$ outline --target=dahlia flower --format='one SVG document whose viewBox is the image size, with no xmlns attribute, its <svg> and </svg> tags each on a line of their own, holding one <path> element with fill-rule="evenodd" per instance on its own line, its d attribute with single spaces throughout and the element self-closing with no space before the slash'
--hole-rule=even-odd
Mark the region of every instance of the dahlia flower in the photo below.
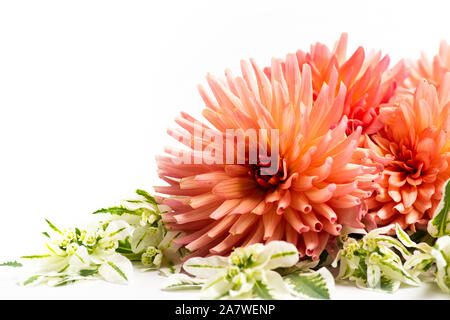
<svg viewBox="0 0 450 320">
<path fill-rule="evenodd" d="M 338 83 L 342 81 L 347 88 L 344 106 L 344 113 L 348 118 L 348 133 L 362 125 L 363 133 L 371 134 L 381 129 L 383 125 L 379 119 L 379 104 L 388 102 L 395 92 L 396 88 L 402 84 L 408 73 L 403 61 L 396 64 L 393 68 L 388 70 L 390 60 L 388 55 L 382 56 L 381 52 L 370 51 L 367 55 L 363 47 L 358 47 L 351 56 L 347 59 L 347 34 L 343 33 L 331 52 L 326 45 L 319 43 L 311 46 L 310 52 L 297 51 L 296 56 L 299 65 L 307 64 L 311 66 L 313 93 L 315 98 L 324 84 L 330 82 L 334 69 L 337 70 Z M 271 69 L 265 67 L 265 72 L 270 80 Z"/>
<path fill-rule="evenodd" d="M 445 74 L 450 71 L 450 45 L 443 39 L 440 44 L 439 50 L 438 54 L 434 56 L 432 62 L 423 52 L 421 58 L 417 61 L 411 64 L 410 68 L 411 70 L 410 75 L 407 82 L 409 87 L 416 87 L 422 79 L 426 79 L 429 83 L 434 85 L 438 90 L 443 79 Z"/>
<path fill-rule="evenodd" d="M 210 128 L 183 112 L 176 121 L 182 128 L 175 130 L 169 129 L 168 133 L 185 144 L 189 150 L 182 151 L 166 147 L 168 155 L 157 157 L 159 176 L 170 185 L 155 187 L 156 192 L 177 197 L 168 197 L 164 202 L 174 211 L 162 215 L 168 229 L 184 231 L 185 235 L 173 240 L 189 250 L 192 256 L 226 255 L 235 247 L 278 240 L 284 240 L 295 245 L 301 256 L 309 256 L 316 260 L 324 249 L 330 236 L 338 235 L 343 225 L 363 227 L 360 221 L 365 212 L 364 204 L 361 199 L 368 198 L 376 187 L 375 181 L 379 176 L 378 167 L 363 164 L 367 152 L 357 147 L 363 129 L 359 127 L 347 136 L 348 118 L 342 114 L 345 107 L 346 89 L 344 84 L 338 85 L 338 72 L 332 67 L 329 83 L 324 83 L 314 96 L 312 68 L 309 64 L 299 65 L 296 54 L 288 54 L 284 66 L 281 59 L 273 59 L 270 78 L 253 61 L 241 63 L 242 77 L 235 77 L 227 70 L 223 81 L 208 74 L 207 81 L 215 98 L 210 96 L 202 86 L 198 87 L 206 105 L 202 115 L 216 128 Z M 271 150 L 266 156 L 277 159 L 268 162 L 267 157 L 258 156 L 257 161 L 252 163 L 248 156 L 255 148 L 247 138 L 245 146 L 245 161 L 241 163 L 219 163 L 215 161 L 242 153 L 233 138 L 230 150 L 223 141 L 229 129 L 242 130 L 257 129 L 258 149 Z M 206 156 L 210 145 L 214 144 L 214 155 Z M 274 164 L 277 170 L 269 174 L 266 169 Z M 279 135 L 265 134 L 265 129 L 275 131 Z M 202 135 L 195 134 L 196 128 Z"/>
<path fill-rule="evenodd" d="M 385 166 L 380 183 L 380 188 L 376 196 L 367 201 L 370 213 L 366 216 L 373 219 L 378 226 L 398 223 L 403 229 L 408 228 L 414 231 L 417 227 L 424 228 L 432 216 L 442 196 L 443 185 L 450 177 L 450 73 L 446 73 L 438 92 L 435 87 L 424 80 L 420 82 L 414 93 L 406 92 L 395 97 L 392 102 L 381 109 L 381 117 L 386 126 L 376 134 L 366 140 L 366 146 L 381 157 L 391 157 L 392 161 Z"/>
</svg>

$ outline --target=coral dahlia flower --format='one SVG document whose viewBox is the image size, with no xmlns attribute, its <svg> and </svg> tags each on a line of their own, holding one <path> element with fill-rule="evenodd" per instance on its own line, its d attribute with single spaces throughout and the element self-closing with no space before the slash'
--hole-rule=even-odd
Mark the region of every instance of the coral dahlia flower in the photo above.
<svg viewBox="0 0 450 320">
<path fill-rule="evenodd" d="M 283 66 L 281 59 L 273 59 L 270 78 L 253 62 L 241 62 L 242 76 L 235 77 L 227 70 L 224 79 L 218 79 L 208 74 L 207 79 L 213 98 L 201 85 L 199 89 L 206 105 L 202 115 L 213 125 L 213 130 L 204 124 L 200 124 L 200 131 L 216 137 L 214 155 L 204 156 L 213 139 L 195 134 L 197 121 L 183 112 L 177 121 L 181 128 L 167 132 L 189 148 L 183 152 L 170 148 L 165 149 L 168 155 L 157 157 L 160 177 L 170 185 L 155 187 L 155 191 L 169 196 L 164 202 L 174 210 L 163 216 L 167 229 L 184 231 L 184 235 L 174 241 L 186 247 L 193 255 L 202 256 L 213 254 L 226 255 L 235 247 L 278 240 L 283 240 L 296 245 L 301 255 L 318 259 L 330 236 L 338 235 L 343 225 L 363 227 L 360 221 L 366 210 L 361 199 L 368 198 L 376 187 L 375 181 L 379 176 L 378 167 L 362 164 L 368 153 L 357 146 L 362 130 L 359 126 L 350 135 L 346 134 L 348 123 L 347 117 L 342 115 L 345 106 L 346 90 L 344 84 L 338 85 L 336 69 L 331 73 L 329 84 L 324 83 L 319 91 L 314 92 L 312 70 L 308 63 L 300 67 L 296 54 L 288 54 Z M 277 170 L 269 175 L 264 169 L 270 165 L 266 157 L 258 156 L 257 162 L 251 163 L 248 156 L 253 148 L 247 139 L 245 146 L 245 161 L 241 163 L 222 164 L 212 161 L 218 155 L 219 160 L 241 152 L 233 139 L 231 151 L 220 139 L 231 129 L 258 130 L 258 148 L 272 149 L 276 143 L 278 151 L 276 155 Z M 273 129 L 279 134 L 276 140 L 272 134 L 264 134 L 263 129 Z M 192 164 L 180 161 L 182 157 Z M 226 153 L 218 154 L 226 148 Z"/>
<path fill-rule="evenodd" d="M 366 140 L 367 147 L 383 157 L 392 157 L 392 161 L 385 166 L 380 184 L 381 188 L 375 197 L 367 201 L 370 211 L 367 218 L 371 217 L 380 226 L 398 223 L 403 229 L 410 228 L 413 232 L 417 228 L 423 228 L 432 216 L 438 203 L 442 196 L 443 185 L 450 177 L 450 72 L 443 79 L 438 92 L 433 85 L 422 79 L 414 93 L 405 93 L 393 98 L 392 102 L 381 110 L 382 119 L 387 126 Z"/>
<path fill-rule="evenodd" d="M 416 87 L 422 79 L 426 79 L 429 83 L 434 85 L 438 90 L 443 79 L 445 74 L 450 71 L 450 45 L 443 39 L 440 44 L 439 50 L 438 54 L 434 56 L 432 61 L 429 60 L 426 55 L 422 53 L 422 55 L 420 59 L 411 65 L 411 70 L 410 75 L 407 82 L 409 87 Z"/>
<path fill-rule="evenodd" d="M 363 47 L 358 47 L 351 56 L 347 58 L 347 34 L 343 33 L 331 52 L 325 44 L 319 43 L 312 45 L 309 52 L 298 50 L 296 54 L 299 65 L 307 64 L 311 66 L 314 97 L 316 97 L 324 84 L 330 82 L 333 70 L 337 70 L 338 82 L 343 82 L 347 89 L 344 106 L 344 113 L 348 118 L 348 133 L 361 126 L 364 134 L 373 134 L 383 126 L 379 118 L 379 104 L 388 102 L 395 92 L 397 87 L 402 85 L 408 73 L 403 61 L 398 62 L 393 68 L 388 70 L 390 60 L 388 55 L 382 56 L 381 52 L 370 51 L 367 55 Z M 265 72 L 270 79 L 271 69 L 265 68 Z"/>
</svg>

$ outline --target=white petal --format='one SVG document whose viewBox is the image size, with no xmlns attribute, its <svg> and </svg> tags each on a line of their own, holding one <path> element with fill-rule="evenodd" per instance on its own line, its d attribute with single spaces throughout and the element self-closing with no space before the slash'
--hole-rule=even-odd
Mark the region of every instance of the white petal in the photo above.
<svg viewBox="0 0 450 320">
<path fill-rule="evenodd" d="M 130 225 L 126 222 L 122 220 L 112 220 L 108 225 L 105 231 L 106 236 L 113 240 L 124 240 L 130 233 L 131 229 Z"/>
<path fill-rule="evenodd" d="M 287 285 L 283 280 L 283 279 L 280 274 L 274 271 L 269 270 L 264 273 L 262 279 L 263 277 L 263 282 L 267 285 L 270 290 L 272 295 L 278 298 L 283 298 L 289 296 L 289 290 Z"/>
<path fill-rule="evenodd" d="M 188 276 L 188 275 L 180 273 L 177 274 L 174 274 L 169 277 L 164 283 L 162 289 L 165 290 L 170 291 L 174 290 L 193 289 L 200 289 L 206 281 L 204 279 L 200 279 Z"/>
<path fill-rule="evenodd" d="M 224 279 L 224 276 L 219 276 L 221 277 L 215 278 L 204 285 L 201 295 L 203 299 L 218 299 L 223 297 L 227 295 L 231 289 L 232 288 L 232 284 Z"/>
<path fill-rule="evenodd" d="M 372 288 L 376 288 L 378 287 L 380 283 L 381 275 L 380 268 L 376 265 L 368 265 L 367 270 L 367 283 L 368 287 Z"/>
<path fill-rule="evenodd" d="M 147 247 L 152 246 L 157 246 L 161 240 L 161 231 L 155 228 L 141 227 L 137 227 L 133 232 L 130 240 L 132 249 L 134 253 L 139 253 L 146 249 Z"/>
<path fill-rule="evenodd" d="M 264 247 L 263 255 L 269 258 L 267 263 L 264 268 L 268 270 L 273 269 L 280 267 L 290 267 L 294 265 L 298 262 L 299 256 L 297 248 L 293 244 L 283 241 L 273 241 L 268 244 Z"/>
<path fill-rule="evenodd" d="M 126 283 L 132 278 L 133 272 L 133 268 L 131 262 L 126 258 L 119 254 L 113 254 L 100 266 L 99 270 L 99 274 L 107 281 L 115 283 Z"/>
<path fill-rule="evenodd" d="M 188 260 L 183 264 L 183 269 L 187 272 L 197 277 L 207 279 L 215 276 L 219 273 L 223 271 L 228 264 L 228 260 L 226 257 L 216 256 L 212 256 L 205 258 L 195 257 Z"/>
</svg>

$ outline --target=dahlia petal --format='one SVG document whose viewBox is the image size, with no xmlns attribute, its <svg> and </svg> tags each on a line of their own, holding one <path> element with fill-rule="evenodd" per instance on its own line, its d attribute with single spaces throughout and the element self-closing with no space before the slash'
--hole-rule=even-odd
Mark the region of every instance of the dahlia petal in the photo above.
<svg viewBox="0 0 450 320">
<path fill-rule="evenodd" d="M 212 190 L 213 194 L 221 197 L 226 199 L 230 199 L 241 198 L 245 196 L 256 187 L 255 182 L 249 178 L 232 178 L 228 180 L 222 181 L 215 186 Z"/>
<path fill-rule="evenodd" d="M 308 199 L 301 193 L 299 193 L 293 192 L 291 199 L 291 207 L 295 209 L 304 213 L 306 213 L 310 212 L 312 208 L 310 204 Z"/>
<path fill-rule="evenodd" d="M 314 204 L 313 207 L 314 212 L 322 216 L 331 223 L 333 224 L 336 222 L 337 218 L 336 214 L 332 208 L 326 204 L 325 203 L 321 203 L 319 204 Z"/>
<path fill-rule="evenodd" d="M 361 205 L 350 208 L 340 209 L 335 209 L 338 219 L 338 223 L 342 225 L 347 225 L 356 228 L 364 228 L 364 226 L 361 222 L 362 217 L 364 216 L 364 212 Z"/>
<path fill-rule="evenodd" d="M 257 215 L 249 213 L 240 216 L 239 218 L 233 225 L 229 230 L 230 234 L 241 234 L 247 231 L 247 229 L 253 226 L 254 226 L 254 224 L 259 218 Z"/>
<path fill-rule="evenodd" d="M 314 250 L 311 256 L 312 260 L 314 261 L 318 261 L 320 257 L 320 255 L 325 248 L 329 239 L 329 234 L 324 232 L 320 232 L 318 235 L 318 244 L 316 248 Z"/>
<path fill-rule="evenodd" d="M 284 194 L 280 200 L 279 199 L 277 210 L 276 209 L 277 214 L 282 214 L 289 205 L 290 205 L 291 201 L 291 195 L 289 190 L 285 190 Z"/>
<path fill-rule="evenodd" d="M 319 220 L 314 213 L 315 212 L 311 212 L 307 214 L 304 214 L 302 217 L 305 224 L 309 227 L 310 231 L 319 232 L 322 230 L 323 226 L 323 225 Z"/>
<path fill-rule="evenodd" d="M 245 234 L 234 235 L 230 234 L 220 243 L 214 247 L 209 250 L 211 253 L 220 255 L 231 250 L 231 248 L 237 244 L 245 235 Z"/>
<path fill-rule="evenodd" d="M 192 208 L 197 208 L 208 205 L 212 204 L 216 204 L 220 203 L 222 199 L 214 194 L 210 193 L 206 193 L 202 194 L 191 197 L 189 204 L 190 204 Z"/>
<path fill-rule="evenodd" d="M 320 222 L 321 221 L 323 227 L 322 230 L 333 236 L 335 236 L 339 235 L 341 230 L 342 230 L 342 225 L 338 224 L 334 224 L 327 220 L 322 217 L 319 217 Z"/>
<path fill-rule="evenodd" d="M 226 200 L 218 207 L 211 213 L 210 218 L 217 220 L 225 216 L 226 215 L 241 202 L 241 199 L 233 199 L 229 200 Z"/>
<path fill-rule="evenodd" d="M 336 185 L 334 184 L 330 184 L 324 188 L 320 189 L 316 187 L 313 187 L 309 190 L 304 192 L 304 193 L 311 202 L 316 203 L 322 203 L 326 202 L 331 199 L 335 190 L 336 190 Z"/>
<path fill-rule="evenodd" d="M 361 200 L 358 198 L 349 194 L 347 194 L 347 195 L 330 199 L 327 203 L 334 208 L 339 209 L 346 209 L 351 208 L 357 206 L 361 204 Z"/>
<path fill-rule="evenodd" d="M 315 249 L 318 247 L 319 243 L 318 233 L 313 231 L 310 231 L 303 234 L 303 238 L 305 245 L 306 251 L 305 249 L 306 255 L 311 257 L 313 254 Z"/>
<path fill-rule="evenodd" d="M 283 215 L 286 220 L 291 227 L 299 234 L 309 231 L 309 227 L 305 225 L 300 217 L 299 213 L 289 208 L 287 208 Z"/>
<path fill-rule="evenodd" d="M 295 246 L 297 246 L 298 236 L 299 238 L 298 232 L 292 227 L 290 223 L 286 223 L 285 226 L 286 241 L 294 245 Z"/>
<path fill-rule="evenodd" d="M 273 234 L 275 230 L 281 219 L 281 215 L 276 214 L 276 212 L 274 208 L 263 215 L 264 229 L 264 240 L 266 240 L 270 238 Z"/>
<path fill-rule="evenodd" d="M 272 234 L 265 242 L 266 245 L 271 242 L 276 241 L 282 240 L 283 238 L 284 233 L 285 229 L 285 222 L 286 221 L 282 220 L 276 225 L 275 229 Z"/>
<path fill-rule="evenodd" d="M 389 196 L 396 202 L 400 202 L 402 199 L 400 192 L 398 187 L 395 187 L 390 185 L 388 191 Z"/>
<path fill-rule="evenodd" d="M 262 200 L 251 212 L 258 215 L 261 215 L 265 213 L 271 208 L 272 208 L 273 204 L 274 203 L 269 202 L 268 204 L 265 200 Z"/>
<path fill-rule="evenodd" d="M 413 205 L 417 198 L 417 190 L 416 186 L 410 186 L 406 187 L 406 186 L 401 189 L 401 193 L 403 201 L 404 206 L 407 208 L 411 207 Z"/>
<path fill-rule="evenodd" d="M 242 165 L 226 165 L 224 169 L 226 174 L 231 177 L 238 177 L 247 176 L 248 174 L 248 168 Z"/>
<path fill-rule="evenodd" d="M 256 243 L 260 243 L 263 241 L 264 231 L 264 224 L 262 220 L 260 218 L 257 226 L 255 232 L 249 234 L 246 240 L 244 241 L 243 246 L 247 246 Z"/>
<path fill-rule="evenodd" d="M 320 182 L 326 179 L 329 175 L 331 171 L 333 160 L 331 157 L 327 157 L 324 163 L 320 166 L 307 171 L 306 173 L 312 176 L 314 176 L 317 178 L 313 181 L 315 182 Z"/>
<path fill-rule="evenodd" d="M 207 233 L 210 238 L 214 238 L 226 232 L 228 232 L 229 228 L 235 223 L 239 216 L 235 215 L 230 215 L 218 221 L 218 223 L 213 226 Z"/>
<path fill-rule="evenodd" d="M 299 192 L 307 190 L 313 187 L 313 181 L 318 178 L 316 176 L 300 175 L 292 184 L 292 186 L 294 190 Z"/>
</svg>

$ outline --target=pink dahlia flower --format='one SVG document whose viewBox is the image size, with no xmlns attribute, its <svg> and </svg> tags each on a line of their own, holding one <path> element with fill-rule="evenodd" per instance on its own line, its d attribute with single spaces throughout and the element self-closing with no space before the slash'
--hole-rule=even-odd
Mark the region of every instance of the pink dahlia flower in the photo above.
<svg viewBox="0 0 450 320">
<path fill-rule="evenodd" d="M 442 40 L 440 44 L 439 50 L 438 54 L 434 56 L 432 61 L 429 60 L 425 54 L 422 54 L 421 58 L 417 61 L 411 64 L 411 69 L 410 76 L 407 81 L 410 87 L 416 87 L 422 79 L 426 79 L 429 83 L 433 85 L 438 89 L 446 73 L 450 71 L 450 45 L 446 41 Z"/>
<path fill-rule="evenodd" d="M 343 82 L 347 89 L 344 105 L 344 114 L 349 118 L 348 127 L 349 133 L 361 125 L 364 134 L 373 134 L 384 126 L 379 119 L 379 104 L 388 102 L 394 94 L 397 87 L 402 85 L 408 73 L 402 60 L 392 68 L 388 70 L 390 60 L 388 55 L 382 56 L 381 52 L 370 52 L 366 54 L 363 47 L 359 47 L 348 59 L 347 54 L 347 34 L 343 33 L 331 52 L 326 45 L 319 43 L 311 46 L 310 53 L 298 50 L 296 54 L 299 65 L 307 64 L 311 66 L 314 98 L 325 83 L 329 83 L 334 69 L 338 73 L 338 82 Z M 270 79 L 271 69 L 265 67 L 265 72 Z"/>
<path fill-rule="evenodd" d="M 386 126 L 376 134 L 365 140 L 367 147 L 382 157 L 390 157 L 394 160 L 385 166 L 380 184 L 381 187 L 376 196 L 366 202 L 370 211 L 366 218 L 371 218 L 380 226 L 399 223 L 402 228 L 409 228 L 414 231 L 418 228 L 423 228 L 432 216 L 438 203 L 442 196 L 443 185 L 450 177 L 450 72 L 443 78 L 438 92 L 434 86 L 422 79 L 414 93 L 408 92 L 398 95 L 387 105 L 381 109 L 381 116 Z"/>
<path fill-rule="evenodd" d="M 207 75 L 207 81 L 212 92 L 213 98 L 200 85 L 199 89 L 206 105 L 202 115 L 215 127 L 210 128 L 184 113 L 176 121 L 181 128 L 167 132 L 186 145 L 188 149 L 183 151 L 167 148 L 168 155 L 156 157 L 160 176 L 169 185 L 156 187 L 154 191 L 171 196 L 164 201 L 174 210 L 164 215 L 167 229 L 184 231 L 184 235 L 174 241 L 191 251 L 192 255 L 205 256 L 211 254 L 226 255 L 234 247 L 277 240 L 284 240 L 297 246 L 301 255 L 317 259 L 325 247 L 330 236 L 338 235 L 343 225 L 362 227 L 361 219 L 366 211 L 362 199 L 368 198 L 376 187 L 375 181 L 379 176 L 378 167 L 364 164 L 368 151 L 357 147 L 363 129 L 359 126 L 350 135 L 346 134 L 348 123 L 347 117 L 342 115 L 345 107 L 346 91 L 345 84 L 338 85 L 338 72 L 332 68 L 328 83 L 324 83 L 320 90 L 314 91 L 311 65 L 299 66 L 296 54 L 288 54 L 284 63 L 279 59 L 273 59 L 270 78 L 253 62 L 241 62 L 242 76 L 236 77 L 227 71 L 223 80 Z M 269 152 L 268 157 L 258 156 L 256 162 L 251 163 L 249 155 L 253 149 L 250 139 L 246 140 L 244 151 L 240 150 L 234 139 L 230 150 L 223 140 L 229 129 L 257 130 L 258 148 L 270 150 L 276 145 L 277 153 Z M 214 160 L 223 160 L 230 155 L 234 156 L 243 153 L 245 162 L 221 164 Z M 265 169 L 273 163 L 277 163 L 277 170 L 269 174 Z M 277 139 L 271 134 L 264 134 L 264 129 L 274 129 L 278 134 Z M 212 145 L 215 152 L 209 154 Z"/>
</svg>

